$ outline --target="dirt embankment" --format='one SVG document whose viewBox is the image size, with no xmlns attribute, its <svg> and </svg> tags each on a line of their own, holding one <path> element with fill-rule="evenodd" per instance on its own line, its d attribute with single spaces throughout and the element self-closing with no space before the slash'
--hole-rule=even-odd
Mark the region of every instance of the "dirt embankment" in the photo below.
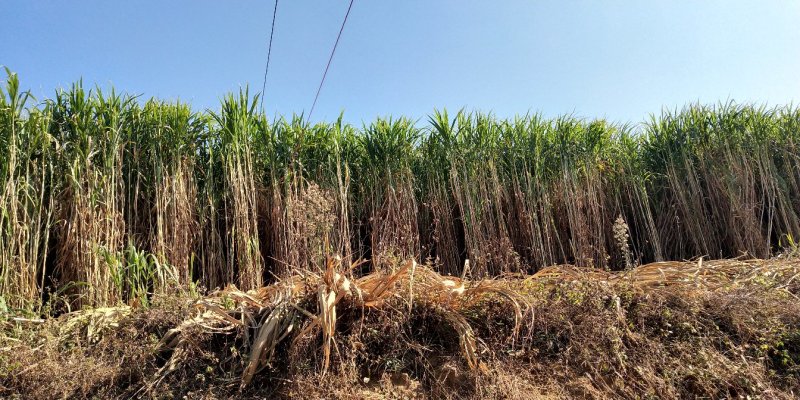
<svg viewBox="0 0 800 400">
<path fill-rule="evenodd" d="M 10 398 L 227 398 L 233 396 L 263 398 L 713 398 L 737 397 L 794 398 L 800 393 L 800 261 L 782 258 L 770 260 L 723 260 L 648 264 L 627 272 L 615 273 L 564 266 L 547 268 L 532 276 L 509 276 L 501 279 L 474 281 L 442 276 L 411 261 L 391 270 L 355 278 L 333 258 L 323 272 L 298 274 L 279 283 L 246 293 L 231 287 L 203 295 L 187 290 L 176 290 L 175 295 L 155 298 L 149 307 L 124 306 L 80 311 L 41 321 L 4 316 L 0 345 L 0 396 Z"/>
</svg>

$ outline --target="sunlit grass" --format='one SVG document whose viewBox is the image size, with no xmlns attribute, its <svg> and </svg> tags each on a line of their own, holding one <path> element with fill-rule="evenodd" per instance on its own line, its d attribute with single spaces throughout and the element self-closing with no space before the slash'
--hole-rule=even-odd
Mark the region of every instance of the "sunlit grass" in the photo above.
<svg viewBox="0 0 800 400">
<path fill-rule="evenodd" d="M 172 282 L 220 287 L 232 282 L 242 289 L 253 289 L 298 267 L 309 271 L 324 265 L 325 255 L 340 254 L 348 264 L 362 257 L 372 260 L 362 268 L 381 268 L 400 259 L 430 259 L 443 274 L 480 276 L 526 271 L 561 263 L 617 269 L 641 262 L 706 257 L 769 256 L 780 250 L 787 237 L 800 237 L 800 111 L 793 107 L 764 108 L 745 104 L 693 105 L 655 115 L 642 125 L 622 125 L 570 116 L 549 119 L 536 114 L 501 119 L 486 113 L 436 111 L 425 124 L 404 118 L 382 118 L 358 128 L 338 121 L 312 124 L 301 116 L 271 121 L 256 109 L 257 99 L 244 91 L 223 98 L 219 111 L 195 112 L 186 105 L 85 89 L 80 83 L 56 94 L 55 99 L 37 103 L 20 89 L 16 76 L 9 72 L 0 100 L 0 294 L 12 308 L 38 304 L 46 292 L 62 289 L 75 305 L 122 302 L 167 290 Z"/>
</svg>

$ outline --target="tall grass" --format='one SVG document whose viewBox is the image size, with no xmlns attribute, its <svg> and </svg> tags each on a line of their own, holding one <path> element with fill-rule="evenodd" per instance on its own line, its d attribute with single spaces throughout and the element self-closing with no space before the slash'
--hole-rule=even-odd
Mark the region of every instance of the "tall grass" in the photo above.
<svg viewBox="0 0 800 400">
<path fill-rule="evenodd" d="M 159 263 L 172 265 L 178 268 L 177 280 L 184 285 L 190 281 L 193 256 L 198 238 L 198 187 L 195 175 L 198 161 L 197 152 L 206 123 L 185 104 L 169 104 L 150 100 L 142 107 L 134 106 L 130 112 L 131 119 L 124 129 L 126 143 L 123 164 L 123 172 L 125 192 L 125 217 L 127 242 L 141 250 L 147 250 L 156 257 Z"/>
<path fill-rule="evenodd" d="M 800 231 L 800 110 L 793 107 L 768 108 L 737 104 L 695 105 L 653 116 L 641 125 L 621 125 L 569 116 L 548 119 L 536 114 L 504 119 L 481 113 L 435 111 L 424 124 L 401 118 L 378 119 L 359 128 L 341 122 L 311 124 L 299 116 L 270 121 L 256 109 L 257 100 L 245 91 L 225 97 L 218 111 L 194 112 L 186 105 L 84 89 L 81 84 L 57 93 L 54 100 L 37 104 L 19 88 L 17 77 L 9 72 L 0 100 L 0 297 L 14 308 L 41 303 L 46 292 L 59 290 L 71 297 L 71 305 L 95 305 L 140 299 L 192 281 L 213 288 L 232 283 L 243 289 L 253 289 L 296 268 L 311 270 L 324 267 L 326 255 L 339 254 L 350 262 L 362 257 L 371 260 L 363 269 L 391 267 L 399 259 L 428 259 L 441 272 L 453 275 L 489 276 L 509 272 L 533 271 L 550 264 L 571 263 L 588 267 L 623 269 L 634 263 L 696 257 L 771 256 Z"/>
<path fill-rule="evenodd" d="M 263 178 L 266 186 L 268 208 L 264 219 L 271 228 L 265 235 L 271 238 L 268 252 L 272 254 L 268 263 L 272 273 L 281 273 L 293 268 L 313 269 L 323 263 L 325 255 L 336 253 L 349 256 L 351 252 L 349 216 L 349 165 L 345 159 L 348 145 L 354 143 L 352 128 L 341 123 L 310 125 L 301 118 L 296 116 L 290 120 L 280 120 L 266 127 L 259 153 Z"/>
<path fill-rule="evenodd" d="M 59 284 L 74 282 L 84 285 L 75 298 L 77 304 L 100 304 L 123 300 L 116 296 L 112 279 L 114 264 L 108 263 L 104 254 L 121 252 L 125 245 L 125 231 L 122 162 L 125 145 L 123 128 L 129 121 L 132 98 L 112 92 L 106 96 L 99 89 L 86 91 L 80 82 L 70 90 L 57 93 L 53 108 L 50 132 L 56 143 L 53 164 L 58 169 L 60 177 L 54 184 L 57 245 L 56 250 L 56 278 Z"/>
<path fill-rule="evenodd" d="M 370 257 L 379 266 L 385 257 L 404 259 L 420 256 L 417 216 L 418 208 L 415 190 L 415 179 L 412 168 L 413 164 L 418 157 L 417 148 L 420 133 L 410 120 L 403 118 L 398 119 L 380 119 L 365 127 L 363 134 L 357 137 L 360 153 L 356 160 L 359 185 L 355 202 L 360 207 L 361 222 L 365 224 L 369 233 L 366 248 Z"/>
<path fill-rule="evenodd" d="M 42 109 L 28 106 L 28 102 L 33 100 L 29 93 L 20 92 L 18 77 L 7 70 L 7 82 L 0 90 L 0 301 L 6 306 L 16 308 L 24 307 L 33 299 L 38 298 L 45 279 L 46 258 L 53 219 L 54 206 L 51 191 L 53 176 L 52 153 L 54 149 L 52 138 L 47 131 L 51 108 L 46 107 Z"/>
<path fill-rule="evenodd" d="M 261 127 L 255 109 L 257 102 L 256 98 L 251 99 L 247 92 L 240 92 L 237 98 L 230 94 L 224 98 L 221 112 L 212 114 L 216 124 L 216 167 L 219 174 L 216 181 L 219 186 L 212 188 L 220 194 L 224 220 L 227 256 L 223 275 L 228 283 L 234 280 L 245 290 L 260 287 L 263 281 L 263 259 L 261 255 L 257 222 L 257 196 L 258 190 L 254 156 L 254 142 L 257 130 Z"/>
</svg>

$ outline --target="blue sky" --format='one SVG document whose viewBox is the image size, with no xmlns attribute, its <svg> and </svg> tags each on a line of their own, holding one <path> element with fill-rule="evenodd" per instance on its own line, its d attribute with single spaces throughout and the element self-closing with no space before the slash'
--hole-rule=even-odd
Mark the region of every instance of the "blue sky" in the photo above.
<svg viewBox="0 0 800 400">
<path fill-rule="evenodd" d="M 683 1 L 520 1 L 356 0 L 312 119 L 331 120 L 344 110 L 346 120 L 358 124 L 378 116 L 403 115 L 423 119 L 435 108 L 484 110 L 504 117 L 534 111 L 549 116 L 570 113 L 587 117 L 605 117 L 615 121 L 641 122 L 651 113 L 697 101 L 708 103 L 729 100 L 777 105 L 800 101 L 800 1 Z M 190 102 L 196 109 L 217 108 L 221 95 L 249 84 L 252 92 L 261 90 L 273 1 L 98 1 L 0 0 L 0 63 L 19 73 L 23 85 L 39 97 L 52 97 L 54 91 L 82 77 L 85 82 L 144 95 Z M 265 106 L 269 115 L 308 111 L 348 4 L 347 0 L 283 0 L 279 4 Z"/>
</svg>

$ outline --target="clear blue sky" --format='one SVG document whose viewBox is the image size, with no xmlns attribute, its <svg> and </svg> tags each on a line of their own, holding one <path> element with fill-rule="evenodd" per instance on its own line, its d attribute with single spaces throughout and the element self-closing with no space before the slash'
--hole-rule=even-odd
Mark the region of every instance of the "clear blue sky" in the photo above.
<svg viewBox="0 0 800 400">
<path fill-rule="evenodd" d="M 403 115 L 423 119 L 435 108 L 484 110 L 503 117 L 535 110 L 549 116 L 566 113 L 639 123 L 651 113 L 696 101 L 712 103 L 729 99 L 774 105 L 800 101 L 800 1 L 686 1 L 465 1 L 402 1 L 356 0 L 312 119 L 333 119 L 344 109 L 346 120 L 358 124 L 381 115 Z M 221 95 L 249 84 L 253 92 L 261 90 L 273 1 L 99 1 L 0 0 L 0 63 L 19 73 L 23 85 L 40 98 L 78 79 L 139 94 L 188 101 L 197 109 L 217 108 Z M 269 115 L 308 111 L 348 4 L 347 0 L 283 0 L 279 4 L 265 106 Z"/>
</svg>

